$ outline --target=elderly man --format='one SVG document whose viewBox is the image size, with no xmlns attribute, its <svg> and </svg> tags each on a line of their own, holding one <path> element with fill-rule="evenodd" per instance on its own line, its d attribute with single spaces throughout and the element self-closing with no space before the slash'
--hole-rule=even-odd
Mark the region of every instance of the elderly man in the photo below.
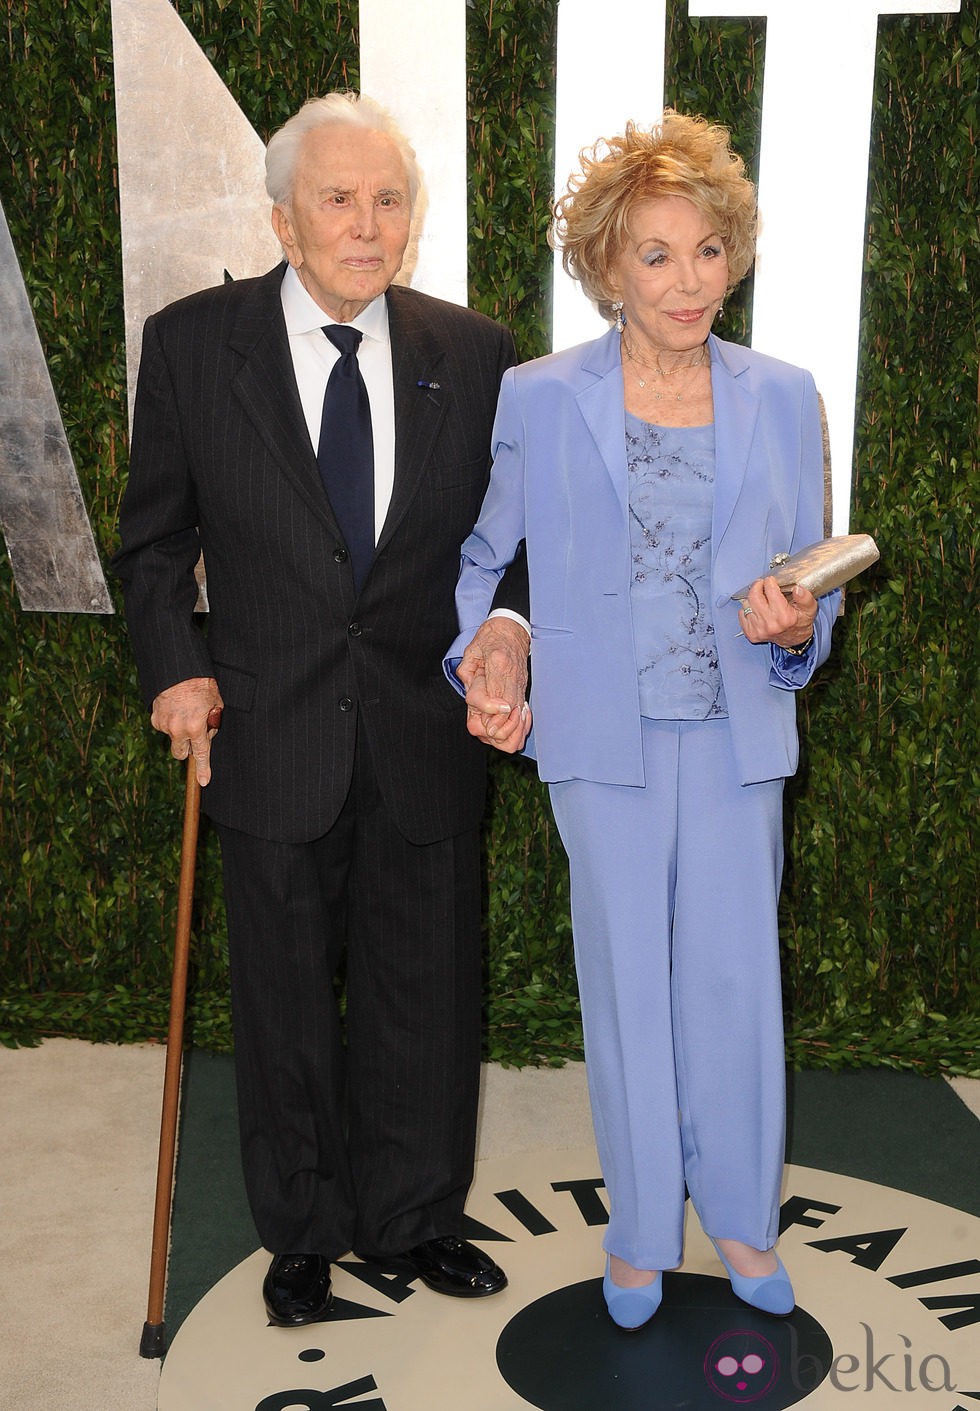
<svg viewBox="0 0 980 1411">
<path fill-rule="evenodd" d="M 412 150 L 384 111 L 367 99 L 338 94 L 307 103 L 269 142 L 266 164 L 273 223 L 287 262 L 261 278 L 225 284 L 176 303 L 146 322 L 117 564 L 145 699 L 178 760 L 193 752 L 207 812 L 220 835 L 227 911 L 243 1167 L 261 1243 L 275 1256 L 262 1288 L 271 1324 L 291 1327 L 323 1319 L 331 1305 L 330 1262 L 348 1252 L 412 1274 L 442 1293 L 473 1297 L 499 1292 L 507 1278 L 489 1257 L 461 1238 L 464 1200 L 472 1174 L 479 1068 L 480 983 L 478 830 L 484 799 L 484 750 L 460 728 L 464 707 L 444 683 L 440 658 L 457 629 L 453 599 L 462 542 L 473 525 L 487 484 L 491 427 L 501 375 L 515 360 L 509 333 L 480 315 L 391 284 L 403 261 L 419 179 Z M 511 583 L 503 617 L 488 622 L 474 661 L 507 729 L 519 716 L 527 638 L 505 610 L 526 611 L 526 577 Z M 195 564 L 203 548 L 210 610 L 206 634 L 195 625 Z M 344 958 L 347 1008 L 341 1024 L 333 987 Z"/>
</svg>

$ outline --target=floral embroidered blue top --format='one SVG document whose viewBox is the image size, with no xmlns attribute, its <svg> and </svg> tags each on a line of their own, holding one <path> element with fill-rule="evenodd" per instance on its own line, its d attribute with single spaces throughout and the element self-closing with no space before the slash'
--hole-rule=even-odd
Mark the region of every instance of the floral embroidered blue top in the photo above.
<svg viewBox="0 0 980 1411">
<path fill-rule="evenodd" d="M 714 477 L 714 426 L 664 427 L 649 424 L 626 412 L 626 434 L 632 562 L 631 600 L 642 715 L 656 719 L 712 719 L 728 716 L 715 642 L 710 593 L 710 547 Z"/>
</svg>

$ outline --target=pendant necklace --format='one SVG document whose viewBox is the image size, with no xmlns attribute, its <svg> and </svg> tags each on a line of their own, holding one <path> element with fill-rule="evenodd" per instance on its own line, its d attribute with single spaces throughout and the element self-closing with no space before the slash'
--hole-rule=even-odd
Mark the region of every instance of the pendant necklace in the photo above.
<svg viewBox="0 0 980 1411">
<path fill-rule="evenodd" d="M 637 369 L 642 367 L 662 378 L 672 377 L 678 373 L 691 371 L 703 365 L 705 361 L 705 345 L 701 345 L 697 359 L 691 362 L 682 364 L 672 369 L 664 369 L 660 364 L 658 353 L 655 367 L 645 363 L 634 355 L 627 341 L 623 338 L 623 345 L 628 361 L 634 365 L 634 374 L 641 389 L 646 389 L 648 379 L 642 377 Z M 654 400 L 661 401 L 666 399 L 667 393 L 654 391 Z M 684 400 L 684 391 L 673 393 L 675 400 Z"/>
</svg>

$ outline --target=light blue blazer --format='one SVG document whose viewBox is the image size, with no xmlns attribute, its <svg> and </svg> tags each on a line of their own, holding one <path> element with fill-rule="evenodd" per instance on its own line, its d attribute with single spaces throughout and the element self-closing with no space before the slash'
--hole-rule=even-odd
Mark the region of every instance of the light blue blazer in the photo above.
<svg viewBox="0 0 980 1411">
<path fill-rule="evenodd" d="M 453 669 L 489 610 L 498 579 L 526 538 L 530 592 L 533 732 L 525 751 L 535 756 L 546 783 L 576 778 L 627 785 L 644 785 L 638 683 L 631 612 L 631 571 L 623 384 L 619 335 L 612 330 L 597 340 L 511 369 L 503 378 L 493 436 L 493 471 L 479 520 L 463 546 L 457 601 L 461 634 L 445 656 L 447 676 L 461 690 Z M 772 555 L 799 550 L 823 537 L 823 450 L 818 398 L 810 373 L 713 336 L 709 340 L 715 421 L 716 460 L 711 549 L 711 579 L 716 640 L 739 776 L 743 784 L 793 775 L 799 758 L 794 695 L 827 656 L 840 593 L 821 598 L 810 651 L 801 658 L 743 638 L 731 594 L 767 572 Z"/>
</svg>

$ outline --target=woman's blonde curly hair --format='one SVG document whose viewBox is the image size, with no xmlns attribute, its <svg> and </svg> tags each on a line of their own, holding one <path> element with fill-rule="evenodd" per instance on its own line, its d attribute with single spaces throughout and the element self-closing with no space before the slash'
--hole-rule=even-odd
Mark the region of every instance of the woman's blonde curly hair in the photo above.
<svg viewBox="0 0 980 1411">
<path fill-rule="evenodd" d="M 707 216 L 723 242 L 729 266 L 729 292 L 745 277 L 754 260 L 757 223 L 756 191 L 741 158 L 731 149 L 729 129 L 698 116 L 686 116 L 667 108 L 661 122 L 647 131 L 628 121 L 623 135 L 603 139 L 580 154 L 581 173 L 571 176 L 567 191 L 553 204 L 552 246 L 561 251 L 565 271 L 580 282 L 603 316 L 612 320 L 613 293 L 609 273 L 629 239 L 629 222 L 636 206 L 671 195 L 687 198 Z"/>
</svg>

